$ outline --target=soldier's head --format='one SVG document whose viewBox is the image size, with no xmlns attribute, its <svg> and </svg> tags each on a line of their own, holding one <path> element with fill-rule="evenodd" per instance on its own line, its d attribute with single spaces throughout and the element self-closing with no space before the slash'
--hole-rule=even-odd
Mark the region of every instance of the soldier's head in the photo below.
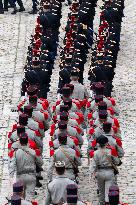
<svg viewBox="0 0 136 205">
<path fill-rule="evenodd" d="M 19 117 L 19 125 L 26 126 L 27 126 L 28 120 L 28 116 L 25 114 L 20 114 Z"/>
<path fill-rule="evenodd" d="M 64 100 L 64 105 L 68 106 L 69 110 L 71 109 L 72 105 L 72 99 L 66 99 L 68 100 Z"/>
<path fill-rule="evenodd" d="M 13 195 L 17 195 L 21 197 L 23 197 L 24 193 L 24 185 L 22 181 L 19 181 L 13 184 Z"/>
<path fill-rule="evenodd" d="M 108 122 L 104 122 L 103 125 L 103 129 L 105 133 L 109 133 L 110 132 L 112 127 L 112 123 Z"/>
<path fill-rule="evenodd" d="M 94 97 L 96 105 L 97 104 L 102 101 L 103 101 L 103 95 L 95 95 Z"/>
<path fill-rule="evenodd" d="M 60 144 L 62 145 L 66 145 L 67 143 L 67 133 L 63 131 L 61 131 L 58 135 L 58 139 Z"/>
<path fill-rule="evenodd" d="M 99 113 L 99 121 L 102 122 L 106 122 L 107 121 L 107 117 L 108 115 L 107 110 L 99 110 L 98 115 Z"/>
<path fill-rule="evenodd" d="M 71 78 L 70 76 L 71 81 L 78 81 L 79 79 L 79 74 L 77 70 L 73 70 L 72 72 L 71 70 Z"/>
<path fill-rule="evenodd" d="M 28 137 L 27 133 L 22 133 L 19 138 L 19 139 L 21 146 L 26 146 L 28 143 Z"/>
<path fill-rule="evenodd" d="M 63 111 L 64 112 L 60 113 L 60 120 L 64 122 L 65 123 L 69 122 L 68 121 L 68 113 Z"/>
<path fill-rule="evenodd" d="M 107 103 L 103 101 L 100 101 L 98 104 L 98 110 L 107 110 Z"/>
<path fill-rule="evenodd" d="M 21 126 L 17 126 L 17 135 L 20 136 L 20 134 L 25 133 L 25 127 L 20 125 Z"/>
<path fill-rule="evenodd" d="M 65 84 L 65 87 L 69 87 L 71 92 L 71 96 L 72 94 L 74 89 L 74 85 L 72 84 Z"/>
<path fill-rule="evenodd" d="M 95 82 L 94 88 L 94 92 L 95 90 L 96 95 L 103 95 L 104 89 L 104 85 L 100 82 L 96 83 Z"/>
<path fill-rule="evenodd" d="M 33 111 L 33 107 L 29 105 L 25 106 L 24 107 L 24 115 L 25 113 L 28 117 L 29 118 L 33 117 L 32 116 Z"/>
<path fill-rule="evenodd" d="M 60 105 L 60 113 L 65 112 L 67 112 L 68 114 L 69 109 L 68 105 Z"/>
<path fill-rule="evenodd" d="M 73 203 L 73 205 L 76 204 L 77 204 L 78 198 L 78 188 L 76 184 L 71 184 L 67 185 L 67 204 L 68 204 L 72 205 Z"/>
<path fill-rule="evenodd" d="M 14 196 L 11 196 L 11 205 L 21 205 L 21 197 L 16 195 L 12 195 Z"/>
<path fill-rule="evenodd" d="M 65 171 L 65 162 L 63 161 L 56 161 L 55 164 L 55 168 L 58 175 L 63 175 Z"/>
<path fill-rule="evenodd" d="M 99 145 L 101 148 L 106 146 L 106 145 L 108 142 L 108 138 L 103 135 L 100 135 L 96 140 L 96 141 Z"/>
<path fill-rule="evenodd" d="M 27 92 L 28 96 L 36 96 L 38 93 L 38 86 L 34 85 L 30 85 L 27 89 Z"/>
<path fill-rule="evenodd" d="M 63 101 L 70 98 L 71 93 L 71 89 L 68 87 L 63 87 L 62 90 L 62 97 Z"/>
<path fill-rule="evenodd" d="M 37 104 L 38 97 L 36 96 L 29 96 L 29 104 L 33 106 L 36 106 Z"/>
</svg>

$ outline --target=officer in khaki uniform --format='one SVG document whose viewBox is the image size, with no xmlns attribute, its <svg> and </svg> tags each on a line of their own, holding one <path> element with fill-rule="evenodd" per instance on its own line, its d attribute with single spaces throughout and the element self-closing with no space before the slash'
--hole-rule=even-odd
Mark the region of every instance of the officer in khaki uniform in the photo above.
<svg viewBox="0 0 136 205">
<path fill-rule="evenodd" d="M 112 151 L 106 148 L 106 144 L 108 143 L 108 138 L 102 135 L 99 138 L 98 136 L 97 142 L 99 145 L 99 146 L 98 150 L 94 152 L 94 155 L 90 168 L 91 175 L 96 177 L 97 182 L 99 191 L 99 204 L 101 205 L 105 205 L 105 202 L 109 202 L 108 195 L 109 191 L 109 187 L 114 184 L 115 184 L 115 178 L 113 166 L 116 167 L 116 165 L 119 165 L 120 161 L 116 154 L 111 152 Z"/>
<path fill-rule="evenodd" d="M 70 76 L 71 81 L 70 83 L 74 85 L 74 89 L 72 94 L 71 97 L 72 99 L 76 99 L 81 100 L 88 99 L 89 97 L 89 95 L 86 88 L 85 87 L 85 86 L 78 82 L 79 78 L 78 75 L 79 75 L 77 71 L 76 70 L 72 70 L 74 71 L 71 71 L 71 78 Z"/>
<path fill-rule="evenodd" d="M 63 161 L 56 161 L 55 164 L 55 168 L 57 175 L 54 180 L 49 183 L 47 187 L 48 189 L 46 196 L 46 198 L 45 205 L 56 204 L 64 204 L 62 203 L 66 202 L 67 198 L 67 192 L 66 188 L 68 184 L 75 184 L 75 182 L 66 177 L 65 172 L 65 162 Z"/>
<path fill-rule="evenodd" d="M 19 180 L 23 181 L 24 186 L 25 198 L 26 200 L 31 201 L 34 199 L 35 190 L 36 182 L 36 166 L 37 164 L 40 168 L 42 166 L 43 162 L 40 156 L 39 157 L 39 153 L 37 153 L 33 150 L 28 147 L 28 138 L 27 134 L 23 133 L 20 137 L 20 141 L 21 147 L 14 152 L 13 156 L 10 160 L 9 169 L 10 176 L 12 179 L 14 175 L 16 172 L 16 176 L 17 180 Z"/>
<path fill-rule="evenodd" d="M 60 142 L 60 146 L 54 153 L 54 157 L 53 155 L 50 159 L 50 163 L 48 172 L 48 176 L 49 180 L 52 180 L 52 178 L 54 167 L 56 161 L 63 161 L 65 162 L 66 174 L 67 177 L 73 180 L 75 180 L 75 176 L 76 178 L 74 171 L 74 167 L 77 167 L 81 165 L 81 160 L 77 155 L 74 149 L 73 149 L 66 145 L 67 143 L 67 136 L 64 135 L 60 133 L 58 136 L 59 144 Z"/>
</svg>

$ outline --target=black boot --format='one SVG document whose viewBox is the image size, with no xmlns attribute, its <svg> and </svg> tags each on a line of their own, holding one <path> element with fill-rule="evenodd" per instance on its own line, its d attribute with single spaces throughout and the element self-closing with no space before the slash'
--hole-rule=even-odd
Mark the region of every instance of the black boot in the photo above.
<svg viewBox="0 0 136 205">
<path fill-rule="evenodd" d="M 38 181 L 39 180 L 43 180 L 43 177 L 41 176 L 37 176 Z"/>
<path fill-rule="evenodd" d="M 15 6 L 13 12 L 10 13 L 13 14 L 13 15 L 17 13 L 17 8 Z"/>
<path fill-rule="evenodd" d="M 4 14 L 4 10 L 2 8 L 0 11 L 0 14 Z"/>
<path fill-rule="evenodd" d="M 40 180 L 36 178 L 36 187 L 40 188 L 41 186 L 42 188 L 42 184 L 38 181 Z"/>
<path fill-rule="evenodd" d="M 25 8 L 23 7 L 19 7 L 21 8 L 17 11 L 21 12 L 25 11 Z"/>
<path fill-rule="evenodd" d="M 37 14 L 38 10 L 36 9 L 35 9 L 31 11 L 30 10 L 29 14 Z"/>
</svg>

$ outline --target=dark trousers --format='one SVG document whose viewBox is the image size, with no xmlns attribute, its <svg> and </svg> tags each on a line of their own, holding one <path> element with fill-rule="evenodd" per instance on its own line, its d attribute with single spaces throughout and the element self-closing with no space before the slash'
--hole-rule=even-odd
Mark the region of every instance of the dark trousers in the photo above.
<svg viewBox="0 0 136 205">
<path fill-rule="evenodd" d="M 0 10 L 3 10 L 3 5 L 2 0 L 0 0 Z"/>
<path fill-rule="evenodd" d="M 23 5 L 22 0 L 14 0 L 13 3 L 13 7 L 16 7 L 16 1 L 18 4 L 22 9 Z"/>
<path fill-rule="evenodd" d="M 33 10 L 37 10 L 37 0 L 32 0 L 32 4 L 34 4 L 32 6 Z"/>
</svg>

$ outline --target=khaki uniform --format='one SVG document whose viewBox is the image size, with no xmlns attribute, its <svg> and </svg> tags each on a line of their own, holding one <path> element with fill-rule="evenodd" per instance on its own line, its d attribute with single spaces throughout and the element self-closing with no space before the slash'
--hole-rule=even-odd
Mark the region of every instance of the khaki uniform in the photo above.
<svg viewBox="0 0 136 205">
<path fill-rule="evenodd" d="M 40 167 L 42 166 L 43 162 L 41 158 L 36 155 L 35 151 L 31 149 L 27 146 L 24 146 L 15 151 L 13 156 L 10 160 L 9 169 L 10 176 L 13 177 L 15 172 L 16 174 L 17 181 L 23 181 L 24 185 L 25 195 L 25 199 L 29 201 L 32 201 L 34 198 L 36 182 L 36 164 Z"/>
<path fill-rule="evenodd" d="M 66 189 L 67 185 L 72 184 L 76 184 L 71 180 L 66 177 L 67 176 L 62 175 L 58 175 L 53 181 L 48 184 L 48 191 L 46 196 L 47 196 L 46 198 L 45 205 L 56 204 L 62 203 L 66 202 L 67 198 L 67 193 Z"/>
<path fill-rule="evenodd" d="M 64 161 L 65 163 L 66 172 L 65 173 L 67 177 L 73 180 L 75 179 L 74 171 L 73 170 L 73 166 L 69 159 L 68 159 L 60 149 L 57 149 L 54 154 L 54 156 L 50 158 L 50 163 L 48 172 L 48 176 L 49 180 L 52 180 L 52 178 L 54 167 L 56 165 L 54 165 L 56 161 Z M 71 148 L 66 145 L 61 145 L 60 148 L 61 146 L 64 150 L 75 163 L 79 166 L 81 165 L 81 160 L 80 158 L 76 156 L 76 154 L 75 150 Z"/>
<path fill-rule="evenodd" d="M 120 161 L 118 157 L 115 157 L 111 155 L 111 151 L 105 148 L 99 148 L 96 152 L 95 150 L 94 156 L 92 160 L 91 166 L 90 168 L 90 172 L 95 174 L 97 180 L 98 188 L 100 192 L 99 197 L 99 201 L 101 205 L 103 205 L 106 203 L 104 202 L 109 202 L 108 195 L 109 191 L 109 187 L 114 184 L 115 184 L 115 177 L 113 169 L 111 164 L 109 160 L 107 159 L 109 159 L 116 165 L 118 165 Z"/>
<path fill-rule="evenodd" d="M 74 89 L 72 94 L 71 97 L 73 99 L 84 100 L 84 99 L 89 97 L 89 95 L 86 88 L 85 87 L 85 86 L 80 83 L 76 81 L 71 81 L 70 83 L 74 85 Z"/>
<path fill-rule="evenodd" d="M 32 205 L 32 203 L 23 199 L 21 201 L 21 205 Z"/>
<path fill-rule="evenodd" d="M 68 125 L 67 127 L 67 131 L 69 136 L 73 136 L 77 138 L 79 142 L 79 145 L 82 145 L 83 144 L 83 140 L 82 133 L 80 134 L 79 135 L 76 129 L 76 128 L 73 127 Z M 56 129 L 54 134 L 54 138 L 57 138 L 59 131 L 59 129 Z"/>
</svg>

